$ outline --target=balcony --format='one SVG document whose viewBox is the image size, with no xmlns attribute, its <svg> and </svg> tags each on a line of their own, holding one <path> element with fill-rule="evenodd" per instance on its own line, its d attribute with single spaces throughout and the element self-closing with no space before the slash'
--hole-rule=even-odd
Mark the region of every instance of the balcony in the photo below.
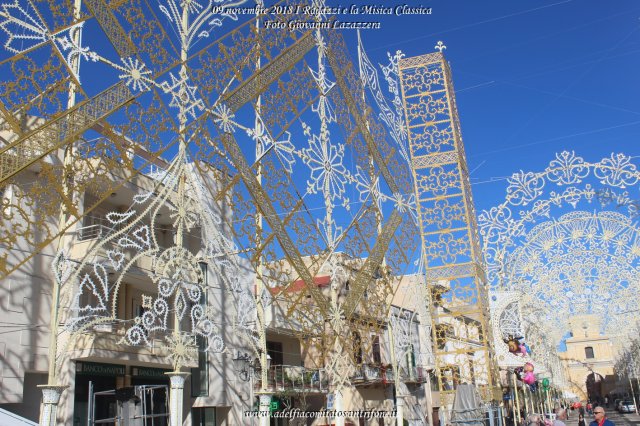
<svg viewBox="0 0 640 426">
<path fill-rule="evenodd" d="M 277 365 L 269 367 L 267 380 L 269 391 L 279 393 L 324 393 L 328 392 L 329 383 L 327 374 L 324 369 L 311 369 L 299 366 Z M 261 369 L 254 369 L 254 388 L 258 391 L 261 387 Z"/>
<path fill-rule="evenodd" d="M 104 217 L 100 216 L 86 216 L 84 219 L 84 226 L 83 226 L 77 230 L 77 240 L 81 242 L 91 240 L 102 239 L 119 230 L 124 225 L 115 226 Z M 157 242 L 161 248 L 167 248 L 173 245 L 173 238 L 174 230 L 170 224 L 162 224 L 156 223 L 156 225 L 153 229 Z M 150 227 L 150 223 L 143 223 L 149 227 Z"/>
<path fill-rule="evenodd" d="M 105 239 L 121 229 L 112 225 L 106 218 L 96 217 L 87 217 L 85 226 L 80 227 L 76 231 L 76 240 L 71 249 L 71 259 L 83 259 L 86 254 L 95 248 L 97 244 L 102 243 Z M 168 225 L 158 225 L 153 230 L 156 237 L 156 241 L 160 249 L 166 249 L 173 246 L 173 234 L 174 230 Z M 147 254 L 142 256 L 138 256 L 132 265 L 144 271 L 149 271 L 153 270 L 153 258 Z M 113 241 L 99 249 L 98 255 L 106 260 L 107 257 L 107 251 L 117 245 L 117 241 Z M 126 252 L 129 249 L 122 249 Z"/>
<path fill-rule="evenodd" d="M 363 364 L 356 367 L 356 372 L 351 376 L 351 381 L 355 386 L 372 384 L 377 383 L 386 383 L 393 380 L 393 376 L 391 368 L 376 364 Z M 392 378 L 388 379 L 389 372 Z"/>
<path fill-rule="evenodd" d="M 392 366 L 388 366 L 371 364 L 363 364 L 358 368 L 356 372 L 351 378 L 352 383 L 357 386 L 360 385 L 367 385 L 375 383 L 381 383 L 386 384 L 395 382 L 396 372 Z M 424 383 L 427 381 L 428 369 L 420 366 L 409 369 L 401 367 L 398 372 L 400 381 L 404 383 Z"/>
<path fill-rule="evenodd" d="M 414 383 L 418 384 L 427 382 L 429 372 L 426 368 L 419 366 L 415 366 L 408 369 L 405 368 L 401 369 L 401 380 L 405 383 Z"/>
<path fill-rule="evenodd" d="M 106 237 L 110 234 L 115 231 L 115 228 L 110 227 L 105 224 L 100 223 L 96 224 L 90 225 L 78 229 L 77 233 L 79 241 L 83 241 L 97 239 L 102 239 Z"/>
<path fill-rule="evenodd" d="M 127 329 L 132 326 L 131 321 L 113 320 L 94 325 L 78 334 L 69 345 L 68 351 L 72 359 L 93 359 L 97 360 L 104 359 L 126 361 L 147 362 L 160 365 L 172 366 L 168 357 L 169 352 L 166 346 L 167 342 L 165 338 L 171 334 L 173 330 L 156 330 L 145 335 L 150 345 L 133 346 L 123 342 Z M 189 368 L 197 368 L 197 355 L 194 360 L 182 366 Z M 197 345 L 193 349 L 197 352 Z"/>
</svg>

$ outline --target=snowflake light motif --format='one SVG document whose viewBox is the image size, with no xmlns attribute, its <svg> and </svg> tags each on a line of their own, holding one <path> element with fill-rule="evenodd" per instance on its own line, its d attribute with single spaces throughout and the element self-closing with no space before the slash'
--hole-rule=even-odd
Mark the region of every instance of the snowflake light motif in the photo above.
<svg viewBox="0 0 640 426">
<path fill-rule="evenodd" d="M 348 387 L 350 383 L 350 378 L 355 374 L 355 368 L 352 362 L 349 354 L 343 351 L 339 352 L 335 351 L 331 356 L 326 370 L 329 376 L 332 385 L 339 391 L 344 387 Z"/>
<path fill-rule="evenodd" d="M 149 85 L 153 81 L 147 77 L 152 72 L 147 69 L 144 63 L 140 62 L 137 58 L 130 57 L 128 58 L 123 58 L 122 60 L 125 73 L 119 75 L 119 79 L 125 79 L 126 85 L 132 87 L 133 90 L 144 91 L 149 90 Z"/>
<path fill-rule="evenodd" d="M 254 128 L 250 128 L 246 129 L 246 134 L 254 140 L 257 145 L 256 156 L 256 162 L 260 161 L 266 154 L 273 150 L 289 174 L 293 173 L 293 166 L 296 161 L 295 155 L 296 151 L 294 146 L 291 142 L 291 133 L 287 131 L 283 133 L 283 139 L 275 141 L 268 133 L 261 117 L 258 115 Z M 216 114 L 221 117 L 213 120 L 226 132 L 233 131 L 227 126 L 236 125 L 232 120 L 234 115 L 231 115 L 231 119 L 227 120 L 226 126 L 222 118 L 223 114 L 228 116 L 228 112 Z M 227 106 L 221 105 L 225 108 Z"/>
<path fill-rule="evenodd" d="M 175 371 L 179 371 L 180 367 L 194 362 L 197 358 L 198 351 L 195 338 L 191 333 L 173 333 L 165 337 L 166 342 L 164 345 L 168 352 L 168 356 L 172 363 Z"/>
<path fill-rule="evenodd" d="M 333 330 L 338 334 L 339 334 L 345 329 L 345 325 L 344 312 L 341 307 L 342 306 L 338 306 L 332 305 L 330 309 L 328 317 Z"/>
<path fill-rule="evenodd" d="M 348 173 L 342 162 L 344 151 L 344 145 L 340 144 L 335 144 L 327 145 L 323 144 L 320 138 L 315 135 L 309 141 L 310 147 L 303 150 L 303 162 L 309 166 L 311 170 L 311 179 L 308 183 L 308 190 L 312 193 L 322 192 L 331 197 L 332 200 L 339 199 L 344 194 Z"/>
<path fill-rule="evenodd" d="M 236 125 L 234 121 L 235 116 L 231 110 L 226 104 L 221 104 L 216 106 L 214 110 L 214 122 L 220 127 L 223 132 L 228 133 L 233 133 L 235 129 Z M 259 132 L 254 132 L 254 136 L 258 138 L 262 136 L 261 133 L 258 137 Z"/>
<path fill-rule="evenodd" d="M 174 226 L 178 227 L 182 227 L 186 230 L 190 230 L 200 222 L 200 220 L 196 211 L 191 209 L 187 206 L 171 206 L 171 211 L 170 216 L 174 221 Z"/>
<path fill-rule="evenodd" d="M 171 101 L 168 106 L 181 109 L 177 116 L 181 120 L 186 120 L 188 114 L 194 119 L 197 117 L 196 112 L 204 110 L 204 102 L 196 94 L 197 87 L 188 84 L 189 79 L 186 70 L 181 70 L 178 78 L 169 72 L 170 81 L 163 81 L 159 86 L 165 93 L 171 95 Z"/>
</svg>

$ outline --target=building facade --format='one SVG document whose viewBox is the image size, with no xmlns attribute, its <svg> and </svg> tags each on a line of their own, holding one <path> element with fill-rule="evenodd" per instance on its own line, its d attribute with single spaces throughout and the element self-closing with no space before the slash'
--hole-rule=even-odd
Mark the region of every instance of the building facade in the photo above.
<svg viewBox="0 0 640 426">
<path fill-rule="evenodd" d="M 155 424 L 167 424 L 169 373 L 174 366 L 168 343 L 178 322 L 181 330 L 189 330 L 189 316 L 166 315 L 164 327 L 144 327 L 141 344 L 135 346 L 126 338 L 132 327 L 150 308 L 144 298 L 155 299 L 159 290 L 153 279 L 153 270 L 158 267 L 157 258 L 147 255 L 136 256 L 124 273 L 115 264 L 108 245 L 99 246 L 119 229 L 107 217 L 128 211 L 137 197 L 155 190 L 166 174 L 160 167 L 168 166 L 159 161 L 157 165 L 122 185 L 102 201 L 91 191 L 75 194 L 83 210 L 76 213 L 83 218 L 65 232 L 60 244 L 49 244 L 6 278 L 0 287 L 0 362 L 1 368 L 0 407 L 32 421 L 38 422 L 42 393 L 38 386 L 47 383 L 53 284 L 55 272 L 51 267 L 60 246 L 65 248 L 65 262 L 82 266 L 77 283 L 61 288 L 57 367 L 59 383 L 68 386 L 62 395 L 58 411 L 58 424 L 74 426 L 127 415 L 118 401 L 133 400 L 137 415 L 154 416 Z M 251 384 L 237 355 L 247 345 L 233 326 L 236 321 L 236 302 L 211 264 L 200 262 L 202 302 L 209 307 L 209 316 L 220 330 L 225 347 L 218 351 L 205 351 L 210 342 L 200 336 L 187 334 L 191 356 L 182 364 L 182 371 L 190 373 L 184 386 L 184 424 L 203 425 L 244 425 L 243 411 L 251 408 Z M 4 220 L 14 225 L 22 219 L 35 214 L 60 201 L 54 194 L 45 194 L 35 202 L 20 198 L 21 187 L 47 184 L 34 165 L 2 188 Z M 139 236 L 153 240 L 159 254 L 176 245 L 170 199 L 145 226 L 153 235 Z M 212 230 L 197 225 L 185 236 L 182 247 L 197 257 L 205 249 L 203 241 L 212 238 Z M 251 295 L 255 275 L 237 258 L 240 268 L 235 282 Z M 15 249 L 6 253 L 3 264 L 9 269 L 20 262 Z M 65 153 L 59 151 L 46 160 L 59 165 Z M 123 180 L 115 169 L 104 186 Z M 14 136 L 5 130 L 0 136 L 8 143 Z M 53 219 L 50 224 L 52 232 L 57 232 L 58 223 Z M 231 215 L 220 204 L 218 215 Z M 94 253 L 96 257 L 86 262 L 86 253 Z M 89 318 L 90 325 L 85 327 L 79 320 Z M 193 310 L 193 301 L 185 309 Z M 200 198 L 202 205 L 211 202 Z M 96 193 L 104 192 L 104 188 L 97 188 Z M 39 238 L 34 229 L 33 238 Z"/>
<path fill-rule="evenodd" d="M 423 299 L 418 295 L 419 276 L 398 277 L 397 290 L 390 301 L 388 315 L 375 319 L 361 309 L 357 310 L 348 327 L 349 345 L 343 349 L 351 367 L 347 386 L 342 390 L 343 410 L 376 410 L 393 413 L 398 403 L 403 405 L 403 417 L 412 425 L 426 425 L 435 411 L 431 400 L 437 397 L 437 384 L 434 379 L 430 319 L 420 315 L 419 308 Z M 270 360 L 267 388 L 280 411 L 291 407 L 313 412 L 331 408 L 334 389 L 331 384 L 329 364 L 332 359 L 331 349 L 322 351 L 308 343 L 304 326 L 295 322 L 291 302 L 304 286 L 302 281 L 283 279 L 283 285 L 269 288 L 272 297 L 267 314 L 267 349 Z M 321 269 L 314 279 L 314 285 L 328 300 L 334 290 L 340 303 L 354 290 L 348 285 L 354 277 L 348 274 L 331 277 L 326 269 Z M 364 417 L 346 417 L 347 424 L 364 425 L 395 422 L 395 418 L 372 419 Z M 362 259 L 348 259 L 344 254 L 335 254 L 341 263 L 352 265 L 355 272 Z M 261 373 L 256 369 L 254 379 L 254 391 L 259 392 L 261 385 Z M 316 425 L 331 424 L 332 418 L 319 418 L 310 423 Z M 289 421 L 280 420 L 278 424 L 307 424 L 301 419 Z M 287 270 L 287 264 L 279 269 Z M 375 321 L 377 326 L 369 325 Z"/>
<path fill-rule="evenodd" d="M 603 401 L 605 396 L 615 392 L 617 379 L 614 370 L 614 366 L 617 350 L 611 339 L 600 333 L 601 319 L 596 315 L 577 316 L 570 321 L 571 329 L 571 336 L 566 341 L 566 352 L 560 354 L 568 376 L 572 390 L 582 401 Z"/>
</svg>

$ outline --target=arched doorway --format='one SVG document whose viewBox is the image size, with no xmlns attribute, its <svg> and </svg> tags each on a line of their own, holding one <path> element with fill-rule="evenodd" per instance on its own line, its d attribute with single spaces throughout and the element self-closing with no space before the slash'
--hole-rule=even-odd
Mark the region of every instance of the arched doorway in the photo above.
<svg viewBox="0 0 640 426">
<path fill-rule="evenodd" d="M 603 400 L 602 393 L 602 383 L 604 379 L 603 376 L 595 372 L 591 372 L 586 378 L 586 385 L 588 398 L 591 402 L 595 403 L 599 403 Z"/>
</svg>

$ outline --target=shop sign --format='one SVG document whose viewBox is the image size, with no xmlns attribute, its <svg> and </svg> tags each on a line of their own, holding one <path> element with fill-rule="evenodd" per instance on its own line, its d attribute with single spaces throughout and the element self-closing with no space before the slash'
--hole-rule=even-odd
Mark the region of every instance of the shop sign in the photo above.
<svg viewBox="0 0 640 426">
<path fill-rule="evenodd" d="M 165 373 L 171 371 L 169 370 L 161 369 L 145 367 L 132 367 L 132 376 L 138 377 L 153 378 L 157 378 L 168 379 L 168 377 Z"/>
<path fill-rule="evenodd" d="M 125 365 L 104 364 L 100 363 L 80 362 L 76 362 L 76 373 L 80 375 L 87 375 L 110 376 L 125 376 Z"/>
</svg>

